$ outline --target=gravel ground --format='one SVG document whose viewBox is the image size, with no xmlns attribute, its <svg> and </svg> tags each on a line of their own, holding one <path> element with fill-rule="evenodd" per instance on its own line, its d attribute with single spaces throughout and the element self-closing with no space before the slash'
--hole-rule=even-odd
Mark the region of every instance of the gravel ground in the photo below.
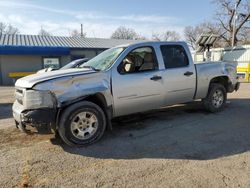
<svg viewBox="0 0 250 188">
<path fill-rule="evenodd" d="M 114 131 L 106 133 L 101 141 L 91 146 L 84 148 L 69 148 L 53 135 L 25 135 L 16 129 L 11 116 L 11 104 L 13 100 L 13 88 L 1 87 L 0 95 L 0 187 L 250 187 L 250 84 L 242 84 L 239 91 L 229 95 L 229 101 L 225 110 L 216 114 L 206 113 L 198 101 L 188 105 L 180 105 L 167 108 L 154 112 L 130 116 L 114 122 Z"/>
</svg>

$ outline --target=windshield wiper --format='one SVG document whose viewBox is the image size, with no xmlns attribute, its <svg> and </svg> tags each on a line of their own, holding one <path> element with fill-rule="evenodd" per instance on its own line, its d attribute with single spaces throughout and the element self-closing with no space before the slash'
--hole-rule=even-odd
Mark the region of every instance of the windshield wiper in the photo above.
<svg viewBox="0 0 250 188">
<path fill-rule="evenodd" d="M 88 65 L 80 67 L 83 68 L 89 68 L 95 71 L 102 71 L 100 69 L 96 69 L 96 68 L 92 66 L 86 66 Z"/>
</svg>

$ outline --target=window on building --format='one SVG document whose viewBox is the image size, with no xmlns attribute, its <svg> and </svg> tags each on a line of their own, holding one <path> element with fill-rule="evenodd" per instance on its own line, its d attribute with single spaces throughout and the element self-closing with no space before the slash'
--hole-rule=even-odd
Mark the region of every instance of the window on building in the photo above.
<svg viewBox="0 0 250 188">
<path fill-rule="evenodd" d="M 165 66 L 166 70 L 168 68 L 176 68 L 188 66 L 189 63 L 187 55 L 184 48 L 182 46 L 178 45 L 163 45 L 162 47 L 161 45 L 161 50 Z"/>
<path fill-rule="evenodd" d="M 43 62 L 44 68 L 48 68 L 59 69 L 60 67 L 60 65 L 59 58 L 43 58 Z"/>
</svg>

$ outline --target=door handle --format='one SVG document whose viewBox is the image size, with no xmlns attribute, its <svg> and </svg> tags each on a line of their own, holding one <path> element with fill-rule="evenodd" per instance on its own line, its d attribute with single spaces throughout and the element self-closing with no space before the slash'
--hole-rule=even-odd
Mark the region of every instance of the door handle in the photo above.
<svg viewBox="0 0 250 188">
<path fill-rule="evenodd" d="M 189 76 L 193 75 L 193 72 L 190 72 L 188 71 L 184 73 L 185 76 Z"/>
<path fill-rule="evenodd" d="M 155 81 L 162 79 L 162 77 L 160 76 L 154 76 L 149 79 Z"/>
</svg>

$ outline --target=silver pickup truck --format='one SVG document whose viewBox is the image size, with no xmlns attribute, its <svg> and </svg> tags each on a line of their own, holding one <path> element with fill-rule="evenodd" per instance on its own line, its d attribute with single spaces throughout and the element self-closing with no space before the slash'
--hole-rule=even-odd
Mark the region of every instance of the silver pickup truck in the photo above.
<svg viewBox="0 0 250 188">
<path fill-rule="evenodd" d="M 236 75 L 236 65 L 223 62 L 207 62 L 198 64 L 194 64 L 190 52 L 186 43 L 182 42 L 142 42 L 134 44 L 115 47 L 105 51 L 76 69 L 61 70 L 28 76 L 17 80 L 15 94 L 16 99 L 13 105 L 13 114 L 17 127 L 25 132 L 30 125 L 36 128 L 50 127 L 49 129 L 57 131 L 64 142 L 69 145 L 76 145 L 81 146 L 93 143 L 100 139 L 107 128 L 112 128 L 111 119 L 120 116 L 157 109 L 170 105 L 189 102 L 201 98 L 205 108 L 211 112 L 217 112 L 223 109 L 227 98 L 227 93 L 238 89 L 239 85 Z"/>
</svg>

